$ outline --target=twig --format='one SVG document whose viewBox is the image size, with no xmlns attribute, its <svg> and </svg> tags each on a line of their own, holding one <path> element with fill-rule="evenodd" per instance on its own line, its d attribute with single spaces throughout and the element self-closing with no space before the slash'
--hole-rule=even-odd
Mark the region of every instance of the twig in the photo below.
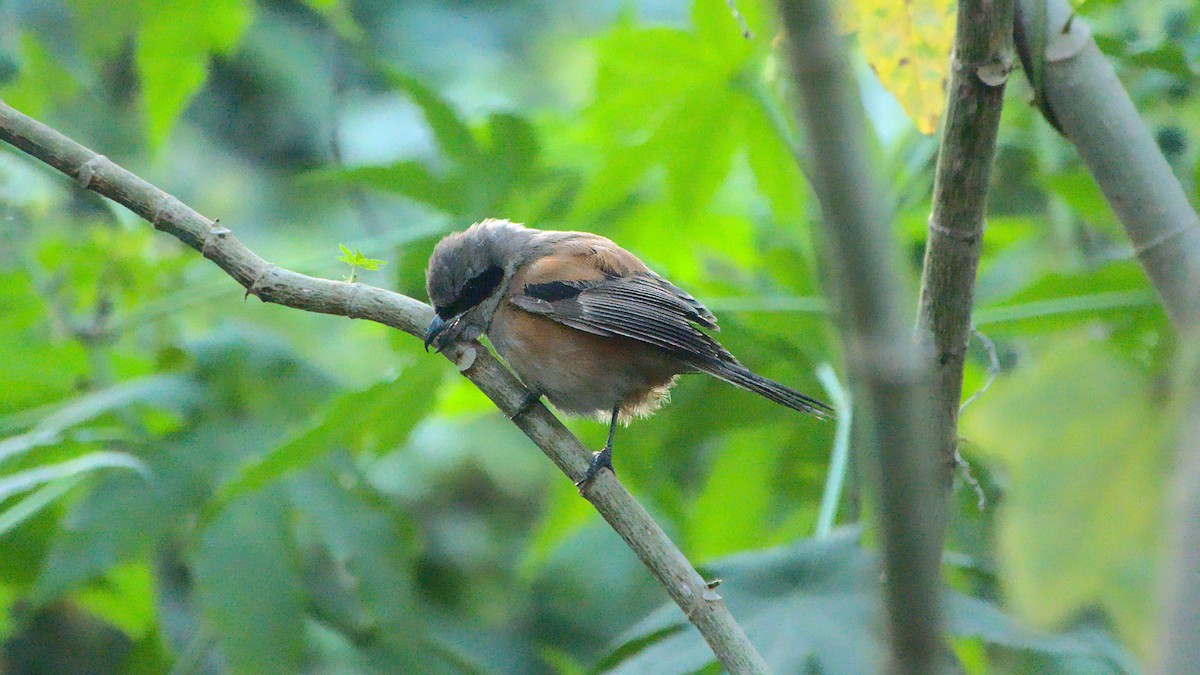
<svg viewBox="0 0 1200 675">
<path fill-rule="evenodd" d="M 1013 0 L 962 0 L 959 4 L 945 125 L 938 157 L 921 286 L 917 336 L 931 348 L 934 365 L 934 424 L 943 470 L 944 487 L 949 490 L 958 460 L 958 418 L 961 403 L 964 365 L 970 336 L 976 272 L 981 254 L 986 201 L 1006 82 L 1012 63 Z"/>
<path fill-rule="evenodd" d="M 956 446 L 954 461 L 959 474 L 962 480 L 972 489 L 976 496 L 977 507 L 980 512 L 984 511 L 987 505 L 987 498 L 982 486 L 972 473 L 970 464 L 960 453 Z"/>
<path fill-rule="evenodd" d="M 1001 372 L 1001 369 L 995 343 L 983 333 L 972 327 L 972 335 L 978 338 L 984 350 L 988 360 L 988 377 L 982 386 L 968 397 L 959 407 L 959 413 L 985 393 L 990 387 Z M 956 443 L 954 459 L 954 464 L 961 478 L 976 494 L 978 510 L 982 511 L 986 508 L 987 502 L 986 494 L 978 480 L 973 475 L 970 463 L 963 457 Z"/>
<path fill-rule="evenodd" d="M 975 401 L 987 391 L 1001 372 L 1001 368 L 995 343 L 978 329 L 972 328 L 971 333 L 978 338 L 988 359 L 988 377 L 982 386 L 961 403 L 959 410 L 960 414 L 969 405 Z"/>
<path fill-rule="evenodd" d="M 243 245 L 229 229 L 203 217 L 172 196 L 54 130 L 22 114 L 0 101 L 0 139 L 79 181 L 80 185 L 119 203 L 210 259 L 260 300 L 307 311 L 370 320 L 420 337 L 433 315 L 432 310 L 420 301 L 380 288 L 311 277 L 271 265 Z M 725 668 L 734 673 L 768 673 L 767 666 L 719 597 L 709 591 L 704 581 L 660 527 L 610 472 L 601 473 L 587 492 L 587 498 L 644 563 L 703 636 Z M 592 455 L 543 405 L 538 404 L 515 418 L 515 423 L 572 481 L 582 477 Z M 515 376 L 482 346 L 475 344 L 448 349 L 446 356 L 461 366 L 460 370 L 504 412 L 517 412 L 526 392 Z"/>
<path fill-rule="evenodd" d="M 744 17 L 737 8 L 736 0 L 726 0 L 726 3 L 730 10 L 734 18 L 738 23 L 742 31 L 743 37 L 748 40 L 753 39 L 754 34 L 747 23 Z"/>
<path fill-rule="evenodd" d="M 790 68 L 799 96 L 797 113 L 805 130 L 812 186 L 820 202 L 827 245 L 825 269 L 830 271 L 846 354 L 862 447 L 875 449 L 870 455 L 879 501 L 878 515 L 881 525 L 891 672 L 936 673 L 945 665 L 940 599 L 940 549 L 943 505 L 936 484 L 928 414 L 930 399 L 923 360 L 911 333 L 911 320 L 905 316 L 902 282 L 881 193 L 867 166 L 865 114 L 828 4 L 817 0 L 781 0 L 782 19 L 790 54 Z"/>
</svg>

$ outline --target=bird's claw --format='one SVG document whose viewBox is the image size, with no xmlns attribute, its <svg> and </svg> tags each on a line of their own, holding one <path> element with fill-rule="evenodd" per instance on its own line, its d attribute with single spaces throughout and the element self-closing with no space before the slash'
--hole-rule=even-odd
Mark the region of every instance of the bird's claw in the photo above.
<svg viewBox="0 0 1200 675">
<path fill-rule="evenodd" d="M 601 451 L 593 453 L 593 457 L 584 475 L 579 481 L 575 482 L 575 486 L 579 489 L 581 493 L 586 489 L 598 474 L 602 470 L 608 468 L 615 476 L 615 469 L 612 463 L 612 451 L 610 446 L 606 445 Z"/>
</svg>

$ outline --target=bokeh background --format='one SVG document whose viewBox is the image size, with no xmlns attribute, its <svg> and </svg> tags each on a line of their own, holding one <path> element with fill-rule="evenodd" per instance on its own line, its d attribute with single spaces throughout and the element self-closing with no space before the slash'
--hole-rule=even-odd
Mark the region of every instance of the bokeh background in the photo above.
<svg viewBox="0 0 1200 675">
<path fill-rule="evenodd" d="M 715 672 L 711 656 L 633 555 L 538 450 L 444 360 L 424 354 L 418 340 L 377 325 L 263 305 L 198 254 L 7 146 L 0 159 L 0 667 L 12 673 L 191 672 Z M 814 375 L 841 355 L 822 294 L 816 203 L 805 184 L 770 2 L 737 2 L 754 35 L 747 40 L 725 1 L 199 0 L 0 0 L 0 97 L 219 220 L 270 262 L 311 275 L 346 278 L 339 244 L 388 263 L 356 278 L 424 299 L 424 261 L 440 236 L 486 217 L 609 235 L 707 304 L 722 320 L 722 342 L 754 370 L 828 401 L 839 381 Z M 1171 365 L 1178 347 L 1115 218 L 1069 146 L 1028 104 L 1029 88 L 1020 74 L 1011 78 L 994 173 L 966 392 L 989 386 L 963 413 L 963 450 L 987 504 L 967 485 L 957 487 L 946 553 L 951 645 L 967 672 L 1135 672 L 1154 647 L 1155 586 L 1176 421 Z M 668 409 L 617 433 L 619 475 L 696 564 L 727 580 L 721 593 L 779 672 L 867 672 L 882 655 L 869 502 L 851 462 L 833 531 L 817 524 L 836 429 L 706 378 L 684 377 Z M 1195 2 L 1087 1 L 1081 7 L 1189 194 L 1196 195 L 1200 10 Z M 893 226 L 915 301 L 937 142 L 917 129 L 859 51 L 856 60 L 875 161 L 894 209 Z M 604 425 L 578 420 L 569 425 L 591 447 L 603 444 Z"/>
</svg>

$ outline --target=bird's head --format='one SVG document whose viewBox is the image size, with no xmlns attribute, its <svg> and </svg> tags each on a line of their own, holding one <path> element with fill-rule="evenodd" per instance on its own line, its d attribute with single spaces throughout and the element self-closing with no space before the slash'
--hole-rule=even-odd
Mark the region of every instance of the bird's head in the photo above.
<svg viewBox="0 0 1200 675">
<path fill-rule="evenodd" d="M 527 260 L 537 231 L 503 220 L 488 219 L 464 231 L 448 235 L 437 244 L 430 258 L 426 273 L 427 292 L 436 314 L 425 335 L 426 350 L 433 346 L 438 353 L 454 343 L 474 340 L 486 331 L 517 267 Z"/>
</svg>

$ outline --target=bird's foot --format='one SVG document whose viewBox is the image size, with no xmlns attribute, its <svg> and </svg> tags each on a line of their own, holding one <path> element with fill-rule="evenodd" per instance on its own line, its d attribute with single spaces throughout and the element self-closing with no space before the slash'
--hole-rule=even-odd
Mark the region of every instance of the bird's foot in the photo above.
<svg viewBox="0 0 1200 675">
<path fill-rule="evenodd" d="M 518 417 L 528 412 L 533 406 L 537 404 L 541 397 L 541 393 L 535 390 L 528 390 L 517 408 L 509 417 L 510 420 L 514 420 Z"/>
<path fill-rule="evenodd" d="M 612 463 L 612 451 L 611 446 L 607 445 L 600 451 L 593 453 L 593 458 L 584 475 L 575 485 L 579 489 L 581 493 L 587 488 L 601 470 L 606 469 L 610 470 L 615 476 L 615 469 Z"/>
</svg>

